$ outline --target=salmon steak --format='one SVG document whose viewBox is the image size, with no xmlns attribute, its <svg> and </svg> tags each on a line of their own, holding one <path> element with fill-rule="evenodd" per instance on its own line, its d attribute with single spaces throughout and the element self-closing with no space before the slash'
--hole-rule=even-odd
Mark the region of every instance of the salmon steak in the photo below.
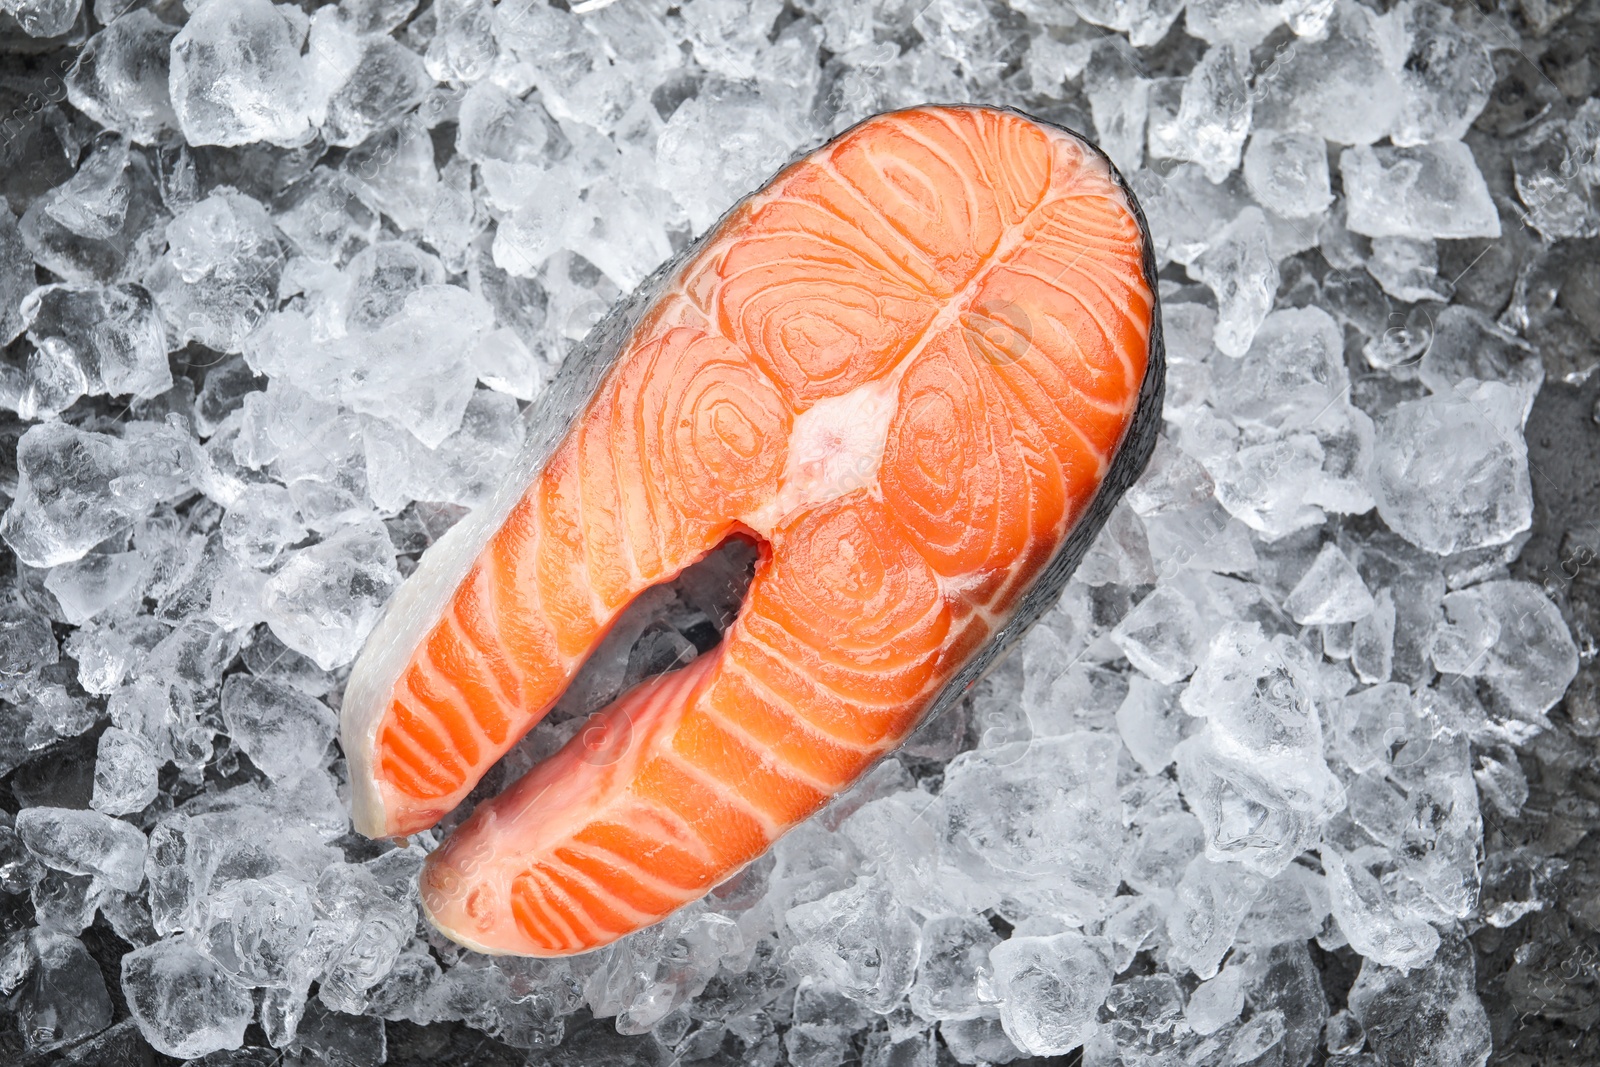
<svg viewBox="0 0 1600 1067">
<path fill-rule="evenodd" d="M 356 829 L 373 838 L 404 836 L 435 825 L 547 713 L 629 603 L 739 536 L 757 544 L 756 570 L 741 608 L 714 649 L 623 694 L 559 751 L 475 812 L 429 855 L 420 878 L 424 911 L 444 934 L 477 952 L 542 956 L 582 953 L 658 921 L 735 874 L 965 691 L 1056 598 L 1121 495 L 1144 468 L 1159 427 L 1164 373 L 1154 260 L 1142 213 L 1107 157 L 1080 136 L 1017 112 L 976 106 L 926 106 L 872 117 L 790 164 L 616 307 L 573 353 L 531 411 L 528 445 L 496 495 L 431 546 L 386 608 L 351 673 L 340 714 Z"/>
</svg>

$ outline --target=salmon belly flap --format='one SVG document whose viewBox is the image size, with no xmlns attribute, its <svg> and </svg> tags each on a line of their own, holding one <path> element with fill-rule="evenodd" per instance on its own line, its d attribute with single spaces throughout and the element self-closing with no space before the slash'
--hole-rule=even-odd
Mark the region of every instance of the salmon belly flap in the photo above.
<svg viewBox="0 0 1600 1067">
<path fill-rule="evenodd" d="M 873 117 L 793 164 L 727 215 L 657 286 L 617 344 L 571 357 L 605 360 L 546 448 L 529 455 L 498 496 L 430 548 L 369 639 L 348 684 L 341 716 L 357 829 L 378 838 L 430 828 L 550 709 L 618 616 L 642 592 L 674 577 L 737 534 L 763 546 L 745 602 L 719 645 L 689 664 L 631 690 L 501 796 L 482 804 L 429 858 L 422 875 L 423 907 L 442 932 L 478 951 L 545 956 L 585 952 L 659 920 L 735 873 L 892 750 L 1014 630 L 1020 606 L 1064 580 L 1070 548 L 1092 534 L 1148 453 L 1129 430 L 1159 415 L 1161 357 L 1148 244 L 1138 210 L 1104 156 L 1077 136 L 1006 109 L 930 106 Z"/>
</svg>

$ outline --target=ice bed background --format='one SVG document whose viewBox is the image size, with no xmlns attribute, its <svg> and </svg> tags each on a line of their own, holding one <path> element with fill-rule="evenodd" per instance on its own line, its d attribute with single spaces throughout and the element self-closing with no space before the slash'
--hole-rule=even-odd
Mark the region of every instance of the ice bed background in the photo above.
<svg viewBox="0 0 1600 1067">
<path fill-rule="evenodd" d="M 347 0 L 341 4 L 0 0 L 0 396 L 6 557 L 0 611 L 0 1054 L 10 1063 L 269 1065 L 727 1063 L 918 1067 L 1069 1054 L 1091 1065 L 1593 1063 L 1599 1055 L 1597 672 L 1600 435 L 1591 419 L 1600 317 L 1597 7 L 1563 0 L 1367 6 L 1348 0 L 1017 0 L 596 2 Z M 1156 235 L 1170 364 L 1164 440 L 1058 605 L 970 699 L 707 901 L 605 951 L 557 962 L 466 954 L 419 923 L 413 878 L 431 834 L 398 851 L 349 834 L 334 727 L 343 678 L 379 608 L 428 544 L 485 494 L 523 437 L 519 413 L 603 311 L 790 156 L 870 112 L 924 101 L 1013 104 L 1096 137 L 1132 180 Z M 620 686 L 707 649 L 738 599 L 743 560 L 729 555 L 649 600 L 507 774 L 569 736 Z"/>
</svg>

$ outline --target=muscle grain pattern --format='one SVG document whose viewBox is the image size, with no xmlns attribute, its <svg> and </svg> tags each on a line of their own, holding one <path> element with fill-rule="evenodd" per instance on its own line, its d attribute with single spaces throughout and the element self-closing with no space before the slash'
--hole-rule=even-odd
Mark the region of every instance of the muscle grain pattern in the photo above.
<svg viewBox="0 0 1600 1067">
<path fill-rule="evenodd" d="M 785 170 L 711 232 L 638 322 L 593 395 L 495 530 L 467 550 L 474 555 L 433 616 L 398 619 L 357 667 L 344 712 L 359 828 L 371 835 L 404 835 L 433 825 L 546 713 L 616 617 L 641 591 L 675 576 L 734 534 L 758 538 L 763 553 L 745 605 L 717 649 L 630 692 L 501 797 L 485 804 L 428 859 L 423 902 L 441 929 L 479 950 L 547 956 L 587 950 L 651 923 L 706 892 L 843 789 L 913 730 L 942 688 L 995 634 L 1101 489 L 1146 384 L 1154 310 L 1139 220 L 1104 158 L 1071 135 L 1003 110 L 927 107 L 874 118 Z"/>
</svg>

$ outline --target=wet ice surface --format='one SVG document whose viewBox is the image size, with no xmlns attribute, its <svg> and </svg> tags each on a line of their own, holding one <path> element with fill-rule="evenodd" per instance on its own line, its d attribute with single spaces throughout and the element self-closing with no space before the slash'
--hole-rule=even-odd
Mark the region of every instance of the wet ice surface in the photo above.
<svg viewBox="0 0 1600 1067">
<path fill-rule="evenodd" d="M 1594 864 L 1581 845 L 1596 822 L 1586 740 L 1600 733 L 1588 570 L 1600 548 L 1592 509 L 1534 521 L 1554 452 L 1525 431 L 1537 397 L 1585 381 L 1598 359 L 1596 16 L 1571 4 L 1465 5 L 1233 0 L 843 2 L 738 0 L 548 6 L 535 0 L 142 3 L 0 0 L 4 167 L 0 169 L 0 380 L 8 566 L 0 615 L 0 895 L 6 1056 L 105 1064 L 148 1044 L 172 1062 L 371 1065 L 476 1055 L 484 1063 L 993 1064 L 1081 1049 L 1084 1064 L 1475 1065 L 1520 1037 L 1500 1019 L 1593 1025 Z M 874 111 L 933 100 L 1009 104 L 1093 135 L 1123 168 L 1149 216 L 1160 264 L 1169 364 L 1165 437 L 1060 602 L 986 681 L 822 814 L 704 901 L 604 951 L 560 962 L 475 957 L 420 925 L 413 880 L 433 832 L 400 849 L 350 835 L 334 723 L 347 668 L 385 600 L 427 546 L 489 491 L 525 436 L 520 412 L 603 311 L 791 155 Z M 711 648 L 748 580 L 750 553 L 737 545 L 630 613 L 554 715 L 485 780 L 485 795 L 548 753 L 621 689 Z"/>
</svg>

